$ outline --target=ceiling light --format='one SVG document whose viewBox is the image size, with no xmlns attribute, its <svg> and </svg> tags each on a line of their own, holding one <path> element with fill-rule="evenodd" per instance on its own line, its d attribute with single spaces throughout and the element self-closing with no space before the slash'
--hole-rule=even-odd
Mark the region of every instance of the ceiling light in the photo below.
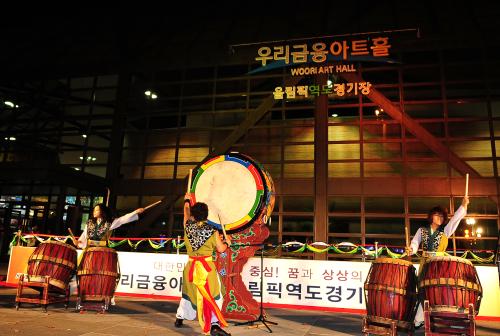
<svg viewBox="0 0 500 336">
<path fill-rule="evenodd" d="M 151 94 L 151 99 L 156 99 L 159 97 L 154 93 Z"/>
<path fill-rule="evenodd" d="M 83 160 L 83 157 L 82 156 L 78 157 L 81 159 L 79 160 Z"/>
<path fill-rule="evenodd" d="M 338 114 L 334 113 L 333 115 L 332 113 L 332 117 L 338 117 Z"/>
<path fill-rule="evenodd" d="M 152 92 L 149 90 L 148 90 L 143 93 L 147 96 L 151 96 Z"/>
<path fill-rule="evenodd" d="M 12 108 L 16 105 L 12 102 L 10 101 L 9 101 L 4 101 L 4 104 Z"/>
<path fill-rule="evenodd" d="M 17 139 L 14 137 L 9 137 L 10 142 L 11 141 L 15 141 Z"/>
</svg>

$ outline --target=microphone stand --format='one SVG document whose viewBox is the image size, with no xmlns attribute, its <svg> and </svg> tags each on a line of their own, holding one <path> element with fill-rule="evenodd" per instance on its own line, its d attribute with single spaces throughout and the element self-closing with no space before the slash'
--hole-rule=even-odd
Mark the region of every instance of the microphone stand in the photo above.
<svg viewBox="0 0 500 336">
<path fill-rule="evenodd" d="M 265 246 L 262 242 L 262 244 L 257 244 L 243 245 L 246 246 L 261 246 L 260 261 L 260 313 L 258 317 L 254 320 L 242 322 L 235 323 L 235 326 L 246 325 L 252 325 L 257 322 L 262 322 L 264 326 L 268 329 L 269 333 L 273 332 L 267 324 L 278 325 L 278 323 L 267 320 L 264 314 L 263 305 L 263 261 Z"/>
</svg>

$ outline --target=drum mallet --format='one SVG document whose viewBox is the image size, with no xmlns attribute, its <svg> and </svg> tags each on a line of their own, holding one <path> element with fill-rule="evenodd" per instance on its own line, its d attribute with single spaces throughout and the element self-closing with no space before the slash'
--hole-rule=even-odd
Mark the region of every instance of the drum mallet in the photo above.
<svg viewBox="0 0 500 336">
<path fill-rule="evenodd" d="M 68 227 L 68 230 L 70 234 L 70 236 L 72 240 L 76 247 L 78 245 L 77 242 L 77 241 L 71 229 L 71 228 Z"/>
<path fill-rule="evenodd" d="M 405 224 L 405 236 L 406 246 L 406 250 L 407 252 L 410 248 L 409 243 L 409 235 L 408 228 Z M 408 254 L 407 256 L 408 260 L 411 260 L 411 256 Z"/>
<path fill-rule="evenodd" d="M 218 216 L 219 220 L 223 233 L 223 235 L 226 242 L 227 240 L 227 235 L 225 229 L 225 227 L 221 220 L 220 215 L 218 212 Z"/>
<path fill-rule="evenodd" d="M 161 200 L 158 201 L 149 205 L 145 207 L 144 206 L 144 211 L 148 209 L 157 205 L 163 201 Z"/>
<path fill-rule="evenodd" d="M 465 197 L 468 197 L 468 193 L 469 179 L 469 175 L 467 172 L 466 176 L 466 180 L 465 193 Z"/>
<path fill-rule="evenodd" d="M 186 193 L 189 193 L 190 192 L 192 177 L 192 169 L 190 169 L 189 172 L 188 182 L 187 189 Z"/>
</svg>

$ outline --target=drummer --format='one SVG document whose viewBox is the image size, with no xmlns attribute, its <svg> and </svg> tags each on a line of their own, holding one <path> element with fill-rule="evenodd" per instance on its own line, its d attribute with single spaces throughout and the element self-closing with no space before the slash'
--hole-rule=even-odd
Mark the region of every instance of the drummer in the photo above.
<svg viewBox="0 0 500 336">
<path fill-rule="evenodd" d="M 112 218 L 110 209 L 105 204 L 99 203 L 94 208 L 92 217 L 88 220 L 84 229 L 78 240 L 78 248 L 86 248 L 87 245 L 94 246 L 100 246 L 104 247 L 107 246 L 107 240 L 112 230 L 117 228 L 124 224 L 138 220 L 138 215 L 142 213 L 145 209 L 139 208 L 123 216 L 113 220 Z"/>
<path fill-rule="evenodd" d="M 461 206 L 456 211 L 453 216 L 446 225 L 442 225 L 446 223 L 448 215 L 446 210 L 440 206 L 436 206 L 429 211 L 427 219 L 429 224 L 418 229 L 411 242 L 409 249 L 406 251 L 408 255 L 412 255 L 416 253 L 421 243 L 424 253 L 424 257 L 426 252 L 445 252 L 448 244 L 448 239 L 456 230 L 460 222 L 467 215 L 467 207 L 469 203 L 469 199 L 466 195 L 462 201 Z"/>
<path fill-rule="evenodd" d="M 191 206 L 190 194 L 186 192 L 184 207 L 184 225 L 186 248 L 189 256 L 189 260 L 184 269 L 183 275 L 182 296 L 176 315 L 175 327 L 182 327 L 184 319 L 193 320 L 197 317 L 203 332 L 212 336 L 231 336 L 220 327 L 226 327 L 227 323 L 224 318 L 220 309 L 223 301 L 220 281 L 215 264 L 212 259 L 212 255 L 215 251 L 222 253 L 232 244 L 229 236 L 224 242 L 215 228 L 207 224 L 208 212 L 208 206 L 204 203 L 198 202 Z"/>
<path fill-rule="evenodd" d="M 144 211 L 144 208 L 139 208 L 130 213 L 113 220 L 112 218 L 110 209 L 105 204 L 99 203 L 94 208 L 92 217 L 88 220 L 84 229 L 77 242 L 77 246 L 84 249 L 87 247 L 97 246 L 95 247 L 107 247 L 107 242 L 112 230 L 130 222 L 138 220 L 138 215 Z M 116 305 L 114 295 L 111 299 L 111 305 Z"/>
<path fill-rule="evenodd" d="M 461 205 L 456 211 L 453 216 L 445 226 L 448 216 L 446 209 L 445 209 L 440 206 L 433 207 L 428 213 L 427 219 L 428 221 L 428 225 L 419 228 L 416 233 L 411 242 L 410 247 L 405 250 L 408 255 L 414 255 L 418 250 L 420 244 L 422 243 L 422 246 L 424 258 L 435 253 L 442 253 L 446 251 L 448 243 L 448 239 L 456 230 L 460 222 L 467 215 L 467 207 L 469 203 L 469 199 L 466 195 L 462 201 Z M 422 304 L 419 302 L 415 318 L 415 328 L 418 329 L 424 325 L 424 317 Z M 422 268 L 422 263 L 419 269 L 420 271 Z"/>
</svg>

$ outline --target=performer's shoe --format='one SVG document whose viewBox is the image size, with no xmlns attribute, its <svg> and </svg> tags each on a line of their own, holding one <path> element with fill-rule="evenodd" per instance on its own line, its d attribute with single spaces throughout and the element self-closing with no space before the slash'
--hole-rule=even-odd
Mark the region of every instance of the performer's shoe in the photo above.
<svg viewBox="0 0 500 336">
<path fill-rule="evenodd" d="M 424 325 L 424 321 L 420 321 L 420 322 L 415 323 L 415 330 L 417 330 L 423 327 Z"/>
<path fill-rule="evenodd" d="M 177 318 L 176 319 L 174 325 L 177 328 L 181 328 L 183 324 L 183 319 Z"/>
<path fill-rule="evenodd" d="M 231 336 L 231 334 L 225 331 L 218 325 L 212 325 L 211 328 L 210 332 L 210 336 Z"/>
</svg>

